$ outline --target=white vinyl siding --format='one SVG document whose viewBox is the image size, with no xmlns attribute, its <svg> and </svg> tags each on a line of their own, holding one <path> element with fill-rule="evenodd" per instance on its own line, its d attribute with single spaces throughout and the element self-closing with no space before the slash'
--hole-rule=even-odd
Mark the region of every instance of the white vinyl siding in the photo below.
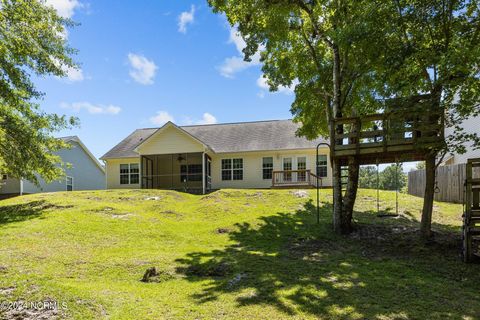
<svg viewBox="0 0 480 320">
<path fill-rule="evenodd" d="M 140 158 L 125 158 L 123 159 L 108 159 L 106 162 L 106 171 L 107 189 L 123 189 L 140 188 L 140 183 L 131 185 L 132 184 L 120 184 L 120 164 L 135 164 L 139 166 Z"/>
<path fill-rule="evenodd" d="M 270 188 L 272 184 L 272 179 L 263 179 L 263 158 L 270 158 L 274 161 L 272 171 L 279 171 L 283 170 L 283 158 L 292 158 L 292 170 L 296 165 L 298 157 L 306 157 L 306 170 L 310 170 L 312 173 L 316 173 L 316 153 L 315 149 L 310 149 L 294 151 L 295 150 L 233 153 L 216 154 L 208 151 L 208 155 L 212 158 L 211 167 L 211 173 L 212 189 L 231 188 Z M 140 158 L 129 158 L 127 159 L 109 159 L 107 162 L 107 180 L 109 189 L 126 188 L 140 188 L 140 184 L 136 185 L 120 185 L 119 176 L 119 165 L 129 163 L 138 163 Z M 328 176 L 322 179 L 322 186 L 331 186 L 331 170 L 328 158 L 328 148 L 322 148 L 320 152 L 326 156 L 325 168 Z M 233 180 L 233 159 L 242 159 L 242 180 Z M 223 180 L 221 175 L 228 171 L 229 173 L 224 174 L 230 178 Z M 226 170 L 222 170 L 222 162 L 224 169 Z"/>
<path fill-rule="evenodd" d="M 139 176 L 140 173 L 139 168 L 139 164 L 137 163 L 131 163 L 127 164 L 120 164 L 120 184 L 125 185 L 132 185 L 139 184 L 140 179 Z"/>
<path fill-rule="evenodd" d="M 316 149 L 298 150 L 288 150 L 284 151 L 280 150 L 276 151 L 254 152 L 234 153 L 228 153 L 222 154 L 208 153 L 212 158 L 212 189 L 231 188 L 270 188 L 272 184 L 272 179 L 264 179 L 263 172 L 263 158 L 272 158 L 273 162 L 273 167 L 272 171 L 279 171 L 283 170 L 283 158 L 292 158 L 292 169 L 297 167 L 297 158 L 306 157 L 306 170 L 310 170 L 313 174 L 316 172 Z M 233 159 L 236 158 L 243 158 L 243 180 L 222 180 L 222 159 Z M 328 176 L 322 179 L 322 186 L 331 186 L 331 169 L 328 163 L 327 171 Z M 320 148 L 321 154 L 328 154 L 328 148 Z"/>
<path fill-rule="evenodd" d="M 203 145 L 183 130 L 172 125 L 166 125 L 166 127 L 161 129 L 146 140 L 138 147 L 139 154 L 144 155 L 166 154 L 187 153 L 202 152 L 206 149 Z"/>
</svg>

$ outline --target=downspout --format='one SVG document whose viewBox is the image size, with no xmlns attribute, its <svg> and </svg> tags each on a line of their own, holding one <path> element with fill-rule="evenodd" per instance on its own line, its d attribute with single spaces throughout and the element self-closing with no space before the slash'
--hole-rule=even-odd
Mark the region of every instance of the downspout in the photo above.
<svg viewBox="0 0 480 320">
<path fill-rule="evenodd" d="M 102 160 L 104 164 L 105 172 L 105 189 L 108 189 L 108 176 L 107 161 L 103 159 Z"/>
<path fill-rule="evenodd" d="M 206 181 L 205 177 L 206 173 L 205 162 L 205 154 L 206 156 L 205 150 L 202 154 L 202 194 L 205 194 L 206 192 Z"/>
</svg>

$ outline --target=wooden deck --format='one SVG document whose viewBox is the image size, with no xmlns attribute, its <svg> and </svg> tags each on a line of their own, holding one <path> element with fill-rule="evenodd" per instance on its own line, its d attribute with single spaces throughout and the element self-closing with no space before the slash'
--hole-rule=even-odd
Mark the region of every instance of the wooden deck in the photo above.
<svg viewBox="0 0 480 320">
<path fill-rule="evenodd" d="M 272 176 L 272 188 L 316 188 L 317 186 L 321 187 L 321 178 L 318 177 L 309 170 L 287 170 L 283 171 L 273 171 Z"/>
<path fill-rule="evenodd" d="M 333 158 L 345 165 L 349 156 L 357 156 L 361 164 L 391 163 L 398 161 L 423 161 L 427 150 L 441 148 L 444 144 L 444 117 L 442 112 L 435 112 L 426 107 L 420 112 L 408 112 L 408 109 L 397 109 L 393 112 L 388 112 L 358 117 L 348 117 L 335 119 L 332 124 L 333 128 L 343 126 L 343 132 L 334 134 L 331 141 L 333 148 Z"/>
</svg>

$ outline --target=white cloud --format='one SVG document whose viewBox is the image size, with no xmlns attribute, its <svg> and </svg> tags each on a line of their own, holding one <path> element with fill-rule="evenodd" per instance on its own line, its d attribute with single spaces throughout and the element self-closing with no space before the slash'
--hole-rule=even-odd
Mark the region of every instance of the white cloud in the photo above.
<svg viewBox="0 0 480 320">
<path fill-rule="evenodd" d="M 195 123 L 200 124 L 216 124 L 217 122 L 217 121 L 216 117 L 209 113 L 204 113 L 201 120 L 200 120 Z"/>
<path fill-rule="evenodd" d="M 230 34 L 228 43 L 234 44 L 237 49 L 238 55 L 227 58 L 224 61 L 218 68 L 222 76 L 229 78 L 233 78 L 235 74 L 241 71 L 250 67 L 255 66 L 260 64 L 260 51 L 251 57 L 251 61 L 249 62 L 244 61 L 244 55 L 242 50 L 246 47 L 246 43 L 239 33 L 236 27 L 230 28 Z"/>
<path fill-rule="evenodd" d="M 100 105 L 102 104 L 97 105 L 87 102 L 83 102 L 67 103 L 63 102 L 60 106 L 65 109 L 69 109 L 75 111 L 75 112 L 79 112 L 82 110 L 86 110 L 88 113 L 97 115 L 98 114 L 105 114 L 114 115 L 118 114 L 121 110 L 121 108 L 117 106 L 111 105 Z"/>
<path fill-rule="evenodd" d="M 257 80 L 257 86 L 263 90 L 269 90 L 269 86 L 267 82 L 267 79 L 262 75 L 261 74 Z"/>
<path fill-rule="evenodd" d="M 65 73 L 66 78 L 56 77 L 57 78 L 62 80 L 66 80 L 68 82 L 79 82 L 84 80 L 85 78 L 84 74 L 82 69 L 78 67 L 71 67 L 61 63 L 60 60 L 56 59 L 57 58 L 52 58 L 52 62 L 58 67 L 62 69 Z"/>
<path fill-rule="evenodd" d="M 69 82 L 79 82 L 84 80 L 85 78 L 84 73 L 83 75 L 83 70 L 79 68 L 65 67 L 64 66 L 65 73 L 66 71 L 66 76 Z"/>
<path fill-rule="evenodd" d="M 56 9 L 59 15 L 64 18 L 70 18 L 74 15 L 75 9 L 82 7 L 82 5 L 79 1 L 75 0 L 46 0 L 46 4 L 53 7 L 55 9 Z"/>
<path fill-rule="evenodd" d="M 156 115 L 152 117 L 149 118 L 150 122 L 155 125 L 160 126 L 161 126 L 170 121 L 170 122 L 174 122 L 174 118 L 168 112 L 164 111 L 158 111 Z"/>
<path fill-rule="evenodd" d="M 184 117 L 183 122 L 184 125 L 200 125 L 215 124 L 218 122 L 217 121 L 216 117 L 211 114 L 207 112 L 205 114 L 204 112 L 201 119 L 193 119 L 190 117 Z"/>
<path fill-rule="evenodd" d="M 286 86 L 282 86 L 278 87 L 277 91 L 270 93 L 282 93 L 288 95 L 292 95 L 294 92 L 296 86 L 297 86 L 299 82 L 296 78 L 291 85 L 287 87 Z M 267 82 L 267 80 L 263 75 L 259 75 L 261 76 L 257 79 L 257 86 L 262 90 L 259 95 L 262 99 L 265 95 L 265 91 L 269 91 L 269 86 Z"/>
<path fill-rule="evenodd" d="M 186 11 L 181 13 L 178 18 L 178 31 L 185 34 L 187 31 L 187 27 L 188 25 L 193 23 L 194 21 L 195 7 L 196 6 L 192 5 L 190 11 Z"/>
<path fill-rule="evenodd" d="M 153 78 L 155 77 L 156 71 L 158 68 L 153 61 L 148 59 L 142 55 L 130 53 L 129 52 L 128 57 L 131 68 L 129 73 L 132 78 L 137 82 L 144 85 L 150 85 L 154 83 Z"/>
<path fill-rule="evenodd" d="M 46 5 L 49 6 L 53 7 L 61 17 L 66 18 L 70 18 L 74 15 L 76 8 L 80 8 L 84 5 L 77 0 L 46 0 Z M 59 34 L 64 40 L 68 39 L 69 33 L 67 28 L 63 28 L 63 29 Z"/>
</svg>

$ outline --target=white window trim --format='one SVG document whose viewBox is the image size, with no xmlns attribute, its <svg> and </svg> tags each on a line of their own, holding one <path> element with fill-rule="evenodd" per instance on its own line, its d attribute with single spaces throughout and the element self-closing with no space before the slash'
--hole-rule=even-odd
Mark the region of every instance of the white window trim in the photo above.
<svg viewBox="0 0 480 320">
<path fill-rule="evenodd" d="M 292 171 L 299 170 L 298 167 L 298 158 L 300 158 L 304 157 L 305 159 L 305 169 L 303 170 L 309 170 L 309 158 L 307 155 L 301 154 L 299 155 L 285 155 L 281 157 L 281 170 L 284 171 L 284 159 L 289 158 L 293 161 L 291 161 L 292 165 Z"/>
<path fill-rule="evenodd" d="M 71 190 L 68 190 L 68 186 L 69 186 L 68 181 L 69 177 L 71 180 L 71 185 L 72 189 L 71 191 L 75 191 L 74 190 L 74 177 L 70 176 L 66 176 L 66 191 L 69 191 Z"/>
<path fill-rule="evenodd" d="M 262 156 L 261 159 L 261 170 L 262 180 L 272 180 L 273 176 L 273 171 L 275 171 L 275 163 L 274 156 Z M 264 158 L 272 158 L 272 178 L 268 179 L 263 177 L 264 164 L 263 162 Z"/>
<path fill-rule="evenodd" d="M 224 158 L 220 159 L 220 177 L 221 181 L 243 181 L 244 179 L 245 167 L 245 163 L 244 158 L 240 157 L 236 157 L 234 158 Z M 234 170 L 241 170 L 239 169 L 234 169 L 233 160 L 240 159 L 242 160 L 242 169 L 241 167 L 242 173 L 242 179 L 235 179 L 233 178 L 234 174 Z M 231 168 L 229 169 L 223 169 L 222 164 L 223 160 L 230 160 L 231 164 Z M 229 171 L 231 172 L 231 176 L 230 179 L 223 179 L 223 175 L 222 175 L 224 171 Z"/>
<path fill-rule="evenodd" d="M 308 156 L 306 155 L 299 155 L 294 157 L 295 159 L 295 169 L 293 170 L 301 170 L 299 169 L 298 168 L 298 158 L 303 158 L 301 157 L 305 158 L 305 169 L 301 169 L 304 170 L 309 170 L 308 167 L 309 169 L 309 165 Z"/>
<path fill-rule="evenodd" d="M 295 161 L 295 156 L 282 156 L 281 161 L 281 171 L 285 171 L 284 163 L 285 159 L 286 159 L 290 158 L 291 160 L 291 164 L 292 166 L 291 170 L 294 170 L 295 164 L 294 165 Z"/>
<path fill-rule="evenodd" d="M 328 155 L 326 154 L 320 154 L 319 152 L 318 156 L 325 156 L 326 158 L 326 162 L 325 166 L 326 170 L 326 176 L 324 177 L 320 177 L 322 176 L 318 175 L 318 171 L 319 164 L 318 158 L 315 159 L 315 174 L 320 178 L 327 178 L 328 176 L 328 168 L 329 162 Z"/>
<path fill-rule="evenodd" d="M 119 184 L 122 185 L 139 185 L 140 183 L 141 178 L 140 177 L 140 163 L 121 163 L 119 166 L 119 171 L 121 171 L 121 169 L 120 169 L 122 165 L 127 165 L 128 167 L 128 173 L 123 173 L 119 172 Z M 134 174 L 138 174 L 139 176 L 139 182 L 137 183 L 131 183 L 131 174 L 132 176 L 131 169 L 131 165 L 138 165 L 139 172 L 137 173 L 132 173 Z M 124 175 L 128 176 L 128 183 L 126 184 L 122 184 L 121 181 L 121 176 Z"/>
</svg>

